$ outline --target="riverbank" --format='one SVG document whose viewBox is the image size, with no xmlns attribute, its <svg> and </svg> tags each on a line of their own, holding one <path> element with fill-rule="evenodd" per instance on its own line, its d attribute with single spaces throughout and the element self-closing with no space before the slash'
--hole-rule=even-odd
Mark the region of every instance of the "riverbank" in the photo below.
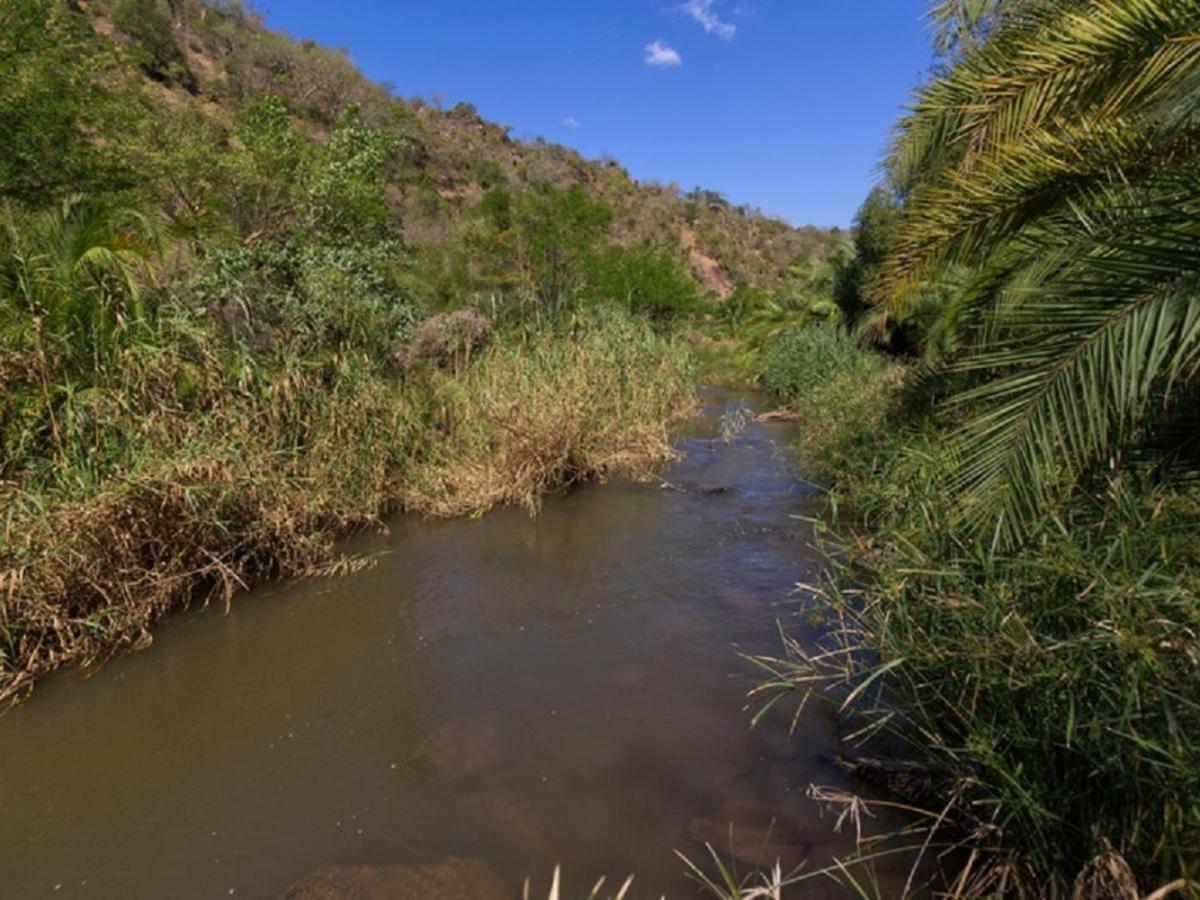
<svg viewBox="0 0 1200 900">
<path fill-rule="evenodd" d="M 697 897 L 675 849 L 705 866 L 707 840 L 743 875 L 780 857 L 787 869 L 807 859 L 809 872 L 853 851 L 854 829 L 838 832 L 803 791 L 810 781 L 856 792 L 871 789 L 833 764 L 840 745 L 835 721 L 816 703 L 798 722 L 782 706 L 751 729 L 745 698 L 757 675 L 730 645 L 753 655 L 774 650 L 793 586 L 816 571 L 809 524 L 791 516 L 817 514 L 824 497 L 796 477 L 785 450 L 795 431 L 790 423 L 753 421 L 761 396 L 706 389 L 699 414 L 675 432 L 676 459 L 651 481 L 618 478 L 545 497 L 537 517 L 516 506 L 452 520 L 393 515 L 388 532 L 364 531 L 339 548 L 377 563 L 347 577 L 270 583 L 237 598 L 229 616 L 217 608 L 181 613 L 158 624 L 152 647 L 114 660 L 86 680 L 66 674 L 41 683 L 33 700 L 0 718 L 0 794 L 23 813 L 0 820 L 0 881 L 14 897 L 98 897 L 277 897 L 319 887 L 403 894 L 422 875 L 459 873 L 473 882 L 439 881 L 431 895 L 475 898 L 499 875 L 513 899 L 530 877 L 530 897 L 546 898 L 555 866 L 562 866 L 564 898 L 582 897 L 605 874 L 607 898 L 635 873 L 628 897 Z M 880 867 L 884 895 L 904 884 L 908 862 Z M 839 896 L 827 879 L 812 879 L 818 896 Z M 897 820 L 881 815 L 866 826 L 890 831 Z M 787 618 L 804 635 L 807 620 Z"/>
<path fill-rule="evenodd" d="M 6 515 L 0 546 L 0 703 L 23 695 L 38 678 L 62 666 L 84 665 L 149 642 L 151 625 L 165 614 L 192 603 L 230 602 L 235 594 L 265 579 L 343 572 L 360 564 L 338 556 L 334 541 L 354 531 L 381 525 L 384 514 L 402 508 L 433 516 L 477 513 L 499 504 L 535 505 L 540 494 L 582 480 L 645 472 L 671 457 L 670 429 L 693 410 L 691 366 L 685 346 L 619 314 L 561 323 L 531 336 L 518 331 L 498 335 L 458 365 L 426 360 L 398 373 L 391 362 L 353 353 L 272 372 L 250 359 L 231 385 L 217 356 L 208 368 L 186 373 L 207 394 L 202 413 L 156 380 L 163 377 L 175 389 L 184 371 L 178 359 L 133 358 L 142 371 L 125 373 L 158 390 L 152 398 L 128 390 L 96 412 L 104 421 L 74 423 L 49 465 L 5 486 Z"/>
<path fill-rule="evenodd" d="M 19 2 L 4 31 L 6 141 L 0 143 L 0 606 L 0 706 L 59 666 L 88 664 L 148 641 L 151 623 L 181 605 L 229 598 L 258 580 L 353 569 L 333 552 L 333 542 L 399 508 L 432 516 L 475 515 L 497 504 L 535 505 L 540 493 L 588 478 L 645 470 L 670 457 L 669 428 L 693 406 L 689 353 L 672 335 L 715 313 L 733 281 L 772 291 L 804 280 L 789 265 L 825 257 L 828 235 L 739 211 L 714 193 L 704 203 L 658 185 L 638 183 L 614 161 L 589 161 L 563 146 L 519 139 L 463 102 L 446 111 L 367 80 L 344 53 L 272 32 L 250 8 L 205 1 Z"/>
<path fill-rule="evenodd" d="M 921 373 L 858 348 L 848 336 L 820 327 L 793 331 L 764 362 L 764 379 L 795 414 L 799 430 L 796 447 L 807 471 L 820 472 L 832 489 L 828 527 L 838 535 L 837 550 L 810 600 L 813 611 L 838 625 L 819 649 L 790 643 L 772 689 L 833 696 L 859 737 L 888 740 L 892 758 L 899 746 L 915 764 L 874 773 L 915 806 L 927 810 L 926 829 L 908 834 L 912 855 L 960 847 L 966 864 L 950 878 L 956 897 L 985 895 L 1141 897 L 1165 886 L 1184 897 L 1200 866 L 1200 707 L 1196 706 L 1200 573 L 1193 526 L 1200 499 L 1188 486 L 1115 473 L 1033 523 L 1027 541 L 1016 547 L 969 532 L 959 494 L 947 487 L 956 412 L 937 403 Z"/>
</svg>

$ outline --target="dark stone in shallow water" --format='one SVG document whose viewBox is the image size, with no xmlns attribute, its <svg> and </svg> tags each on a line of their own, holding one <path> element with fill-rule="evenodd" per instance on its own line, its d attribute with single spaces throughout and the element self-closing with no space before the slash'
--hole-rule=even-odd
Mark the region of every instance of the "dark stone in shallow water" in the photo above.
<svg viewBox="0 0 1200 900">
<path fill-rule="evenodd" d="M 505 743 L 501 718 L 497 712 L 488 712 L 459 719 L 442 726 L 423 741 L 415 755 L 431 764 L 442 776 L 450 778 L 462 778 L 479 774 L 498 765 L 504 759 Z"/>
<path fill-rule="evenodd" d="M 731 493 L 733 489 L 729 486 L 716 484 L 673 484 L 665 481 L 661 486 L 662 489 L 672 490 L 679 493 L 713 496 Z"/>
<path fill-rule="evenodd" d="M 832 823 L 798 821 L 792 814 L 752 800 L 731 798 L 709 815 L 693 819 L 689 825 L 689 833 L 694 840 L 710 845 L 722 854 L 727 854 L 744 863 L 769 868 L 778 861 L 786 871 L 809 862 L 819 852 L 821 845 L 832 838 Z"/>
<path fill-rule="evenodd" d="M 421 866 L 361 866 L 331 867 L 319 870 L 293 885 L 283 896 L 283 900 L 430 900 L 443 898 L 459 900 L 515 900 L 516 892 L 493 867 L 483 861 L 452 858 L 441 863 Z"/>
</svg>

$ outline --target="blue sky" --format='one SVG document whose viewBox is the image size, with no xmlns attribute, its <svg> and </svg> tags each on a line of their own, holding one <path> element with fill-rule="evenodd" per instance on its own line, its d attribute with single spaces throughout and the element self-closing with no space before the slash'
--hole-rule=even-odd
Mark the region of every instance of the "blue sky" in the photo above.
<svg viewBox="0 0 1200 900">
<path fill-rule="evenodd" d="M 516 137 L 538 136 L 575 147 L 588 157 L 608 154 L 623 162 L 635 177 L 709 188 L 800 224 L 847 225 L 872 182 L 892 124 L 932 60 L 922 16 L 928 0 L 456 0 L 380 2 L 376 0 L 268 0 L 261 5 L 271 27 L 346 49 L 373 79 L 393 82 L 401 96 L 442 95 L 446 103 L 473 102 L 484 117 L 512 126 Z"/>
</svg>

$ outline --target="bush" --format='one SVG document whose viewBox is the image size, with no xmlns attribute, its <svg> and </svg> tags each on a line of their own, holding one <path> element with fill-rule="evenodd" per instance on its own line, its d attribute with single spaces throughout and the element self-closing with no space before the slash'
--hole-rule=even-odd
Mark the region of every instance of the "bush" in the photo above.
<svg viewBox="0 0 1200 900">
<path fill-rule="evenodd" d="M 798 447 L 807 471 L 833 476 L 840 539 L 823 592 L 810 611 L 832 619 L 828 637 L 816 647 L 788 640 L 789 658 L 774 670 L 778 686 L 852 700 L 849 726 L 857 735 L 888 735 L 873 757 L 893 758 L 906 742 L 923 776 L 893 785 L 912 805 L 931 809 L 932 846 L 960 841 L 980 854 L 962 876 L 963 896 L 1021 895 L 1033 896 L 1100 896 L 1086 886 L 1101 868 L 1131 872 L 1146 892 L 1200 867 L 1200 708 L 1194 701 L 1200 632 L 1200 560 L 1194 536 L 1200 492 L 1114 469 L 1035 522 L 1019 552 L 1009 552 L 990 535 L 983 541 L 963 526 L 964 500 L 946 484 L 957 463 L 950 438 L 957 424 L 946 410 L 911 410 L 898 403 L 905 370 L 859 348 L 841 332 L 808 327 L 783 334 L 769 350 L 764 380 L 796 410 L 801 423 Z M 913 390 L 910 405 L 933 403 L 926 390 Z"/>
<path fill-rule="evenodd" d="M 700 305 L 698 286 L 684 266 L 668 255 L 649 247 L 630 248 L 612 247 L 596 255 L 588 267 L 588 280 L 583 294 L 590 303 L 615 303 L 635 314 L 644 314 L 657 321 L 664 322 L 695 313 Z"/>
<path fill-rule="evenodd" d="M 876 429 L 874 439 L 842 457 L 841 492 L 853 514 L 822 608 L 838 623 L 815 651 L 790 642 L 792 685 L 819 685 L 840 697 L 857 692 L 855 729 L 877 729 L 910 745 L 939 793 L 907 799 L 944 813 L 932 843 L 962 841 L 984 852 L 964 877 L 964 896 L 1006 896 L 1001 883 L 1018 896 L 1119 896 L 1079 889 L 1099 861 L 1131 868 L 1142 888 L 1134 897 L 1200 869 L 1200 708 L 1194 701 L 1200 650 L 1200 564 L 1193 528 L 1200 495 L 1116 476 L 1071 508 L 1037 522 L 1028 545 L 1015 554 L 972 540 L 955 524 L 961 500 L 944 488 L 946 432 L 933 426 L 924 430 Z"/>
<path fill-rule="evenodd" d="M 89 24 L 66 4 L 52 0 L 5 0 L 0 25 L 0 198 L 14 198 L 39 208 L 73 192 L 127 187 L 133 179 L 116 149 L 129 116 L 111 69 Z"/>
<path fill-rule="evenodd" d="M 175 39 L 170 18 L 162 9 L 158 0 L 120 0 L 113 12 L 112 21 L 118 31 L 129 39 L 131 52 L 135 61 L 148 75 L 159 80 L 175 83 L 195 91 L 197 84 L 194 76 L 188 69 L 184 55 Z"/>
<path fill-rule="evenodd" d="M 838 378 L 854 376 L 868 379 L 880 375 L 887 365 L 882 357 L 860 347 L 852 337 L 840 328 L 820 325 L 792 327 L 782 332 L 766 347 L 761 363 L 761 380 L 764 387 L 781 400 L 790 403 L 804 398 L 810 404 L 807 393 Z"/>
<path fill-rule="evenodd" d="M 385 358 L 397 341 L 406 338 L 417 316 L 393 270 L 393 262 L 399 251 L 396 245 L 385 243 L 373 246 L 301 246 L 291 242 L 255 245 L 212 251 L 204 271 L 191 282 L 189 293 L 228 328 L 230 336 L 260 351 L 307 353 L 322 349 L 357 348 L 377 359 Z"/>
</svg>

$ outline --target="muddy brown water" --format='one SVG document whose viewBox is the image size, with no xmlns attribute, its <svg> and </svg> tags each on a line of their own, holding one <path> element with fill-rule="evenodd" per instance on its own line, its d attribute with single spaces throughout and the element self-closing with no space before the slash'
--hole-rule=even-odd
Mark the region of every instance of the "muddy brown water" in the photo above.
<svg viewBox="0 0 1200 900">
<path fill-rule="evenodd" d="M 722 439 L 720 421 L 755 399 L 715 390 L 706 394 L 703 414 L 678 444 L 683 456 L 663 477 L 686 492 L 622 480 L 547 499 L 538 518 L 513 509 L 474 520 L 432 523 L 399 517 L 387 535 L 369 534 L 349 543 L 350 552 L 379 554 L 374 567 L 354 577 L 270 586 L 236 600 L 230 613 L 216 607 L 175 618 L 160 628 L 151 649 L 113 661 L 92 677 L 66 676 L 43 683 L 30 703 L 0 719 L 0 898 L 275 898 L 309 874 L 334 866 L 402 868 L 467 858 L 491 880 L 518 886 L 528 874 L 541 897 L 556 862 L 563 865 L 569 896 L 583 897 L 597 876 L 636 874 L 634 897 L 695 897 L 673 850 L 701 858 L 705 839 L 736 851 L 743 872 L 760 856 L 819 865 L 851 844 L 804 794 L 809 783 L 854 787 L 835 765 L 836 723 L 821 705 L 808 709 L 789 738 L 790 709 L 750 728 L 745 696 L 756 674 L 737 652 L 774 652 L 780 647 L 776 621 L 803 632 L 789 594 L 818 566 L 802 517 L 818 511 L 821 497 L 796 476 L 784 452 L 792 425 L 751 424 L 733 440 Z M 829 882 L 811 882 L 787 896 L 842 896 Z"/>
</svg>

